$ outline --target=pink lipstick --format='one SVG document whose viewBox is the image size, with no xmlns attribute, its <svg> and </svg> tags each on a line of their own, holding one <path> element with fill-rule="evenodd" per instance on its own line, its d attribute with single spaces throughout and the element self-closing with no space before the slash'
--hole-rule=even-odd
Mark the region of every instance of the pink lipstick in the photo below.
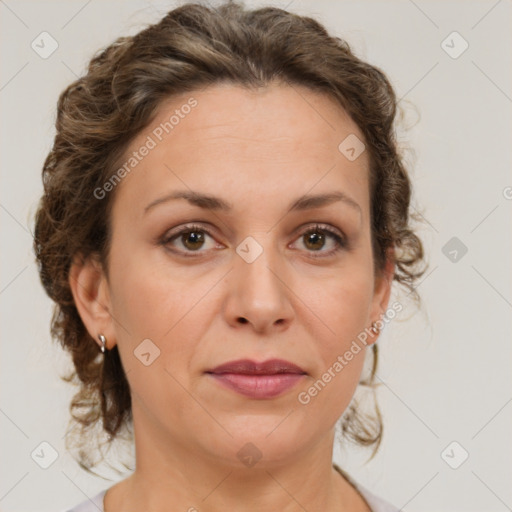
<svg viewBox="0 0 512 512">
<path fill-rule="evenodd" d="M 297 384 L 306 374 L 304 370 L 298 366 L 290 362 L 279 359 L 273 359 L 259 363 L 245 359 L 230 362 L 220 365 L 206 372 L 222 385 L 239 393 L 246 396 L 257 399 L 273 398 L 282 394 Z"/>
</svg>

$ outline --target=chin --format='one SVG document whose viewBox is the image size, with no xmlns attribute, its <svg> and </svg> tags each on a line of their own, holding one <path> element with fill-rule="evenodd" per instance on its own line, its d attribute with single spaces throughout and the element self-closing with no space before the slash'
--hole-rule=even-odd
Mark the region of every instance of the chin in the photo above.
<svg viewBox="0 0 512 512">
<path fill-rule="evenodd" d="M 302 450 L 306 450 L 322 436 L 321 431 L 316 434 L 305 426 L 307 424 L 299 425 L 291 419 L 296 412 L 292 412 L 287 419 L 285 414 L 262 417 L 257 415 L 240 417 L 234 422 L 225 422 L 219 421 L 231 435 L 227 434 L 223 429 L 216 429 L 215 440 L 210 434 L 207 444 L 203 442 L 203 447 L 208 450 L 217 461 L 236 468 L 253 467 L 260 469 L 269 469 L 289 464 Z"/>
</svg>

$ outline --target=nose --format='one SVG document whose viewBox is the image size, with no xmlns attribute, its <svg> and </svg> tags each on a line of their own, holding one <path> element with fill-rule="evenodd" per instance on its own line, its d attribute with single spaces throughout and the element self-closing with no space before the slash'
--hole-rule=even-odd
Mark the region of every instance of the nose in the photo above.
<svg viewBox="0 0 512 512">
<path fill-rule="evenodd" d="M 229 283 L 224 312 L 228 323 L 232 326 L 239 329 L 242 324 L 248 324 L 247 328 L 259 333 L 270 333 L 285 330 L 290 324 L 293 317 L 293 310 L 291 300 L 292 292 L 287 282 L 283 263 L 279 261 L 279 256 L 271 253 L 272 249 L 266 247 L 255 260 L 250 262 L 237 254 L 234 255 L 234 268 L 229 274 Z"/>
</svg>

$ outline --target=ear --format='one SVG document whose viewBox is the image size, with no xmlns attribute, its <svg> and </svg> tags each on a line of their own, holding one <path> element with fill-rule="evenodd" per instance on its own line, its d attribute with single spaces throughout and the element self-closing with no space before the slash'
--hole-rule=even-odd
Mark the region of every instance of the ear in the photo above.
<svg viewBox="0 0 512 512">
<path fill-rule="evenodd" d="M 383 322 L 382 319 L 388 307 L 395 269 L 394 248 L 389 248 L 386 254 L 386 262 L 384 267 L 380 273 L 375 278 L 374 293 L 370 313 L 369 322 L 370 326 L 374 321 L 377 322 L 378 327 L 382 327 Z M 368 346 L 374 343 L 378 340 L 379 333 L 374 333 L 369 330 L 370 332 L 367 340 Z"/>
<path fill-rule="evenodd" d="M 111 306 L 108 281 L 98 257 L 94 254 L 84 258 L 80 253 L 74 257 L 70 268 L 68 280 L 77 309 L 84 324 L 92 338 L 101 348 L 101 343 L 98 338 L 98 334 L 103 334 L 107 341 L 106 345 L 109 350 L 116 344 L 114 327 L 111 313 Z"/>
</svg>

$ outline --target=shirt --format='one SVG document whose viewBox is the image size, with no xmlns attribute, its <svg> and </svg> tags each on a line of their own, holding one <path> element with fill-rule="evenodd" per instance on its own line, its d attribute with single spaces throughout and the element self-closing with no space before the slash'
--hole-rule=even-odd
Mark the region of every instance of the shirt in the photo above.
<svg viewBox="0 0 512 512">
<path fill-rule="evenodd" d="M 399 512 L 399 509 L 386 502 L 369 491 L 364 487 L 353 480 L 334 463 L 334 468 L 346 478 L 359 493 L 367 503 L 372 512 Z M 75 507 L 63 512 L 104 512 L 103 501 L 105 495 L 108 489 L 105 489 L 90 499 L 86 500 L 75 506 Z"/>
</svg>

